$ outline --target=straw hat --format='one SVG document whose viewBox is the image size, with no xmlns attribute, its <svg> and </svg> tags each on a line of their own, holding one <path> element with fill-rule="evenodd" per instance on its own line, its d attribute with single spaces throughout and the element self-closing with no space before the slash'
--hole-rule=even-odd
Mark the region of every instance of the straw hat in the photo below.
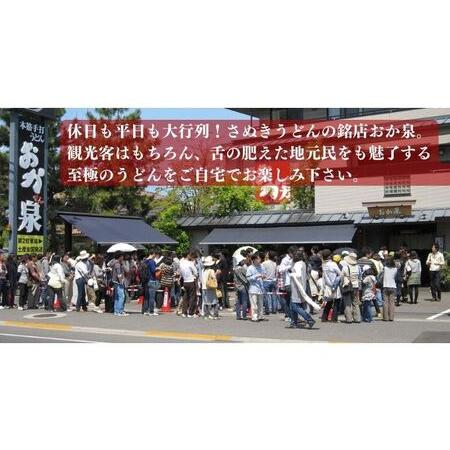
<svg viewBox="0 0 450 450">
<path fill-rule="evenodd" d="M 357 255 L 355 253 L 351 253 L 347 255 L 344 259 L 348 264 L 353 265 L 357 264 Z"/>
<path fill-rule="evenodd" d="M 207 256 L 204 260 L 203 264 L 205 268 L 206 267 L 210 267 L 214 265 L 215 263 L 215 262 L 211 256 Z"/>
<path fill-rule="evenodd" d="M 82 250 L 79 255 L 78 258 L 82 260 L 87 259 L 88 259 L 90 255 L 89 254 L 87 251 L 83 250 Z"/>
</svg>

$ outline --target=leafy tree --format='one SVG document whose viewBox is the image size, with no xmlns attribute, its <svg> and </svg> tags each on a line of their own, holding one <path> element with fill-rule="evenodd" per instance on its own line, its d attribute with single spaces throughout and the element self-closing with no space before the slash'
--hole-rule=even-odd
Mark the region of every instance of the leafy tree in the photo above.
<svg viewBox="0 0 450 450">
<path fill-rule="evenodd" d="M 224 186 L 222 187 L 184 187 L 172 189 L 175 196 L 174 201 L 181 202 L 182 212 L 183 215 L 193 215 L 200 214 L 207 215 L 226 216 L 238 212 L 246 211 L 261 210 L 265 208 L 264 204 L 256 199 L 255 194 L 255 188 L 246 186 Z"/>
<path fill-rule="evenodd" d="M 314 201 L 315 195 L 313 186 L 304 186 L 300 187 L 296 187 L 292 188 L 291 192 L 292 200 L 293 205 L 297 208 L 304 209 L 314 209 Z"/>
<path fill-rule="evenodd" d="M 156 220 L 152 224 L 155 228 L 174 239 L 178 242 L 177 251 L 181 253 L 189 249 L 190 247 L 190 240 L 188 234 L 178 226 L 177 220 L 183 215 L 183 205 L 180 201 L 175 190 L 172 190 L 163 198 L 158 201 L 158 208 L 159 212 Z"/>
<path fill-rule="evenodd" d="M 117 214 L 136 215 L 146 218 L 150 210 L 153 196 L 141 187 L 127 187 L 123 186 L 111 188 L 107 187 L 93 187 L 79 186 L 65 189 L 61 197 L 67 208 L 76 211 L 101 214 Z M 120 119 L 135 120 L 140 118 L 140 110 L 131 110 L 124 108 L 99 108 L 87 112 L 88 118 L 92 120 L 99 119 L 119 120 Z"/>
</svg>

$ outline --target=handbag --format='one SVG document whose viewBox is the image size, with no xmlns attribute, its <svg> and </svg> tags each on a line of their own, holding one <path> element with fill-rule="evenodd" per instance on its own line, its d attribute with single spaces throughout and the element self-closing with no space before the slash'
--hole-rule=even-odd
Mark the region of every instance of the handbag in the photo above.
<svg viewBox="0 0 450 450">
<path fill-rule="evenodd" d="M 60 280 L 56 275 L 51 272 L 49 272 L 48 277 L 48 286 L 49 286 L 54 289 L 60 289 L 62 288 L 62 284 Z"/>
<path fill-rule="evenodd" d="M 213 271 L 210 269 L 207 276 L 206 285 L 207 289 L 217 289 L 218 287 L 218 285 L 217 280 L 215 276 L 213 276 Z"/>
<path fill-rule="evenodd" d="M 350 268 L 351 267 L 347 266 L 348 271 L 348 275 L 347 276 L 344 272 L 344 280 L 345 278 L 348 282 L 347 283 L 342 285 L 341 290 L 342 294 L 346 294 L 352 292 L 353 290 L 353 286 L 350 279 Z"/>
</svg>

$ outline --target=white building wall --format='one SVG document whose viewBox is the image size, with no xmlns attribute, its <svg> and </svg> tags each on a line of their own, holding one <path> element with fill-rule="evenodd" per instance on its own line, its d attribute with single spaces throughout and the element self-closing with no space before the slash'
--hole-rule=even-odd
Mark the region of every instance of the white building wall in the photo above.
<svg viewBox="0 0 450 450">
<path fill-rule="evenodd" d="M 411 195 L 395 197 L 391 196 L 384 197 L 384 177 L 372 178 L 367 182 L 373 185 L 343 186 L 315 186 L 315 212 L 318 214 L 322 213 L 351 212 L 368 210 L 361 203 L 366 202 L 389 201 L 416 200 L 413 209 L 430 208 L 450 208 L 450 188 L 448 180 L 449 174 L 434 173 L 434 184 L 440 183 L 440 185 L 424 186 L 419 184 L 424 182 L 423 176 L 419 178 L 411 177 Z M 367 119 L 406 119 L 431 119 L 441 116 L 450 115 L 450 108 L 428 108 L 377 115 L 366 116 Z M 438 143 L 443 144 L 450 142 L 450 132 L 441 130 Z M 363 118 L 359 117 L 354 120 L 360 120 Z M 386 176 L 391 175 L 386 172 Z"/>
<path fill-rule="evenodd" d="M 367 209 L 362 205 L 363 202 L 415 200 L 413 209 L 432 208 L 450 208 L 450 186 L 411 186 L 411 196 L 389 197 L 384 197 L 384 185 L 376 186 L 315 186 L 315 212 L 318 214 L 322 213 L 351 212 L 362 211 Z"/>
</svg>

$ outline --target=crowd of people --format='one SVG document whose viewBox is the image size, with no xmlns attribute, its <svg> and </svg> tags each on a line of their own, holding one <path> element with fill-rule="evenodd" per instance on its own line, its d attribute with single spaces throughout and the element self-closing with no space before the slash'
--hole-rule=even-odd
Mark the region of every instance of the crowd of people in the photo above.
<svg viewBox="0 0 450 450">
<path fill-rule="evenodd" d="M 73 311 L 89 311 L 112 313 L 117 316 L 127 316 L 124 307 L 127 300 L 142 298 L 142 315 L 157 316 L 163 307 L 174 308 L 180 317 L 219 320 L 221 310 L 234 310 L 236 319 L 257 322 L 268 320 L 267 316 L 279 313 L 292 329 L 303 326 L 314 327 L 317 315 L 322 322 L 337 322 L 341 314 L 345 323 L 371 322 L 374 314 L 385 321 L 393 321 L 396 307 L 404 303 L 418 303 L 422 274 L 422 264 L 416 252 L 403 247 L 394 252 L 383 247 L 377 252 L 365 247 L 359 255 L 352 249 L 343 249 L 338 252 L 313 246 L 308 252 L 303 246 L 290 246 L 285 254 L 277 254 L 274 250 L 260 251 L 247 247 L 231 262 L 224 251 L 205 256 L 195 249 L 179 255 L 172 251 L 162 251 L 157 247 L 150 249 L 148 254 L 130 253 L 100 254 L 94 255 L 82 250 L 75 259 L 69 252 L 61 256 L 49 252 L 42 256 L 26 255 L 17 260 L 16 256 L 0 253 L 0 283 L 1 309 L 10 308 Z M 426 261 L 430 276 L 431 295 L 434 301 L 441 301 L 441 285 L 440 274 L 445 264 L 444 257 L 435 243 Z M 235 293 L 234 309 L 230 308 L 230 286 Z"/>
</svg>

